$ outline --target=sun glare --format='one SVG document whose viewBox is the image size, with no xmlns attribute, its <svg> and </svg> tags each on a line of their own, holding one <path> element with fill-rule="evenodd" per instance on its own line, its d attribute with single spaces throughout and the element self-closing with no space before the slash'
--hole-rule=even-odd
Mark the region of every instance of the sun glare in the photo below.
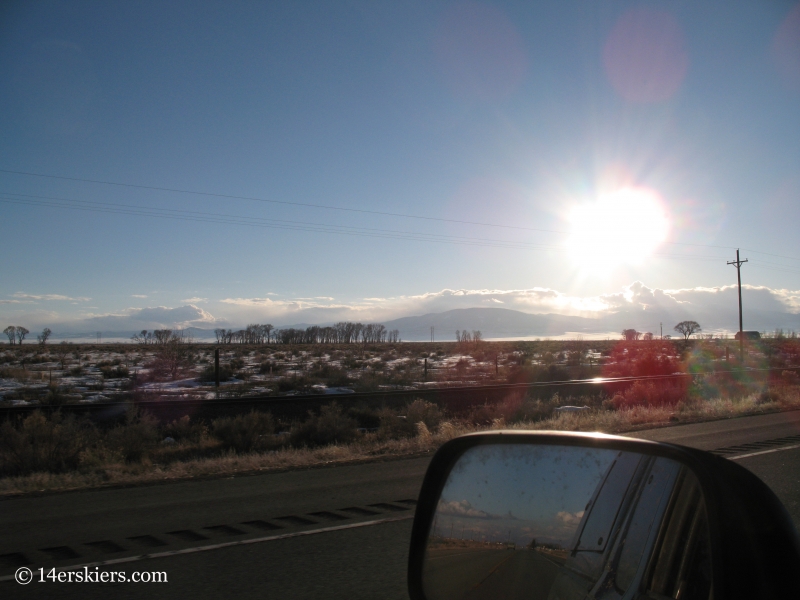
<svg viewBox="0 0 800 600">
<path fill-rule="evenodd" d="M 580 266 L 604 271 L 625 264 L 636 265 L 642 263 L 666 238 L 669 228 L 669 222 L 660 197 L 655 191 L 641 188 L 625 188 L 612 193 L 601 195 L 595 202 L 578 205 L 570 213 L 571 232 L 567 245 L 571 257 Z"/>
</svg>

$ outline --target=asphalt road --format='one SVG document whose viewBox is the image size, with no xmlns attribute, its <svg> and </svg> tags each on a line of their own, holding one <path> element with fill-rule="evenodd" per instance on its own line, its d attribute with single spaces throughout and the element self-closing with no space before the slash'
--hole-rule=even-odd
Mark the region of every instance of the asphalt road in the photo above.
<svg viewBox="0 0 800 600">
<path fill-rule="evenodd" d="M 426 592 L 432 598 L 445 598 L 469 600 L 492 600 L 500 598 L 528 598 L 532 600 L 546 600 L 559 569 L 558 564 L 537 552 L 526 550 L 494 549 L 471 549 L 458 552 L 448 551 L 430 552 L 424 577 L 426 582 Z"/>
<path fill-rule="evenodd" d="M 7 598 L 218 598 L 407 598 L 405 572 L 413 506 L 429 457 L 218 480 L 173 483 L 154 486 L 48 495 L 0 500 L 0 576 L 8 576 L 24 563 L 34 570 L 34 581 L 23 587 L 12 580 L 0 581 L 0 596 Z M 800 411 L 643 431 L 629 435 L 708 449 L 728 447 L 800 434 Z M 785 444 L 737 461 L 764 480 L 782 500 L 800 529 L 800 448 L 786 450 Z M 167 583 L 39 583 L 39 568 L 60 567 L 113 560 L 122 562 L 89 568 L 89 572 L 166 572 Z M 160 554 L 152 558 L 136 558 L 148 553 Z"/>
</svg>

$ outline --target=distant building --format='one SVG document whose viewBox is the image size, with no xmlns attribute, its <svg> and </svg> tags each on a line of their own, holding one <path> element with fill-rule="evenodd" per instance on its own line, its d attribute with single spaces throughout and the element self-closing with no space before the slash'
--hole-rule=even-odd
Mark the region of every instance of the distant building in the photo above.
<svg viewBox="0 0 800 600">
<path fill-rule="evenodd" d="M 738 340 L 740 339 L 740 335 L 743 335 L 745 340 L 760 340 L 762 335 L 757 331 L 745 331 L 741 332 L 737 332 L 735 335 L 735 339 Z"/>
</svg>

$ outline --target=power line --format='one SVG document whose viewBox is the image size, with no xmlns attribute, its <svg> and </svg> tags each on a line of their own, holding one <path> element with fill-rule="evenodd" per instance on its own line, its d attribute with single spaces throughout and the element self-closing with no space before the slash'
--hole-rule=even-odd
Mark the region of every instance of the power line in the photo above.
<svg viewBox="0 0 800 600">
<path fill-rule="evenodd" d="M 58 202 L 43 200 L 28 200 L 0 197 L 0 202 L 36 206 L 116 214 L 125 214 L 188 221 L 242 225 L 272 229 L 280 229 L 372 237 L 417 241 L 424 241 L 486 247 L 494 247 L 520 249 L 561 249 L 557 246 L 479 238 L 471 238 L 438 234 L 362 228 L 295 221 L 273 220 L 232 215 L 223 215 L 193 211 L 179 211 L 172 209 L 144 208 L 127 205 L 86 201 L 65 200 Z"/>
<path fill-rule="evenodd" d="M 125 204 L 71 199 L 23 194 L 0 192 L 8 196 L 18 196 L 26 199 L 0 197 L 0 202 L 16 204 L 116 214 L 126 214 L 138 216 L 163 218 L 176 220 L 241 225 L 273 229 L 279 229 L 369 237 L 484 247 L 531 250 L 543 249 L 564 252 L 565 248 L 561 246 L 502 240 L 396 230 L 366 228 L 318 223 L 222 214 L 138 206 Z M 653 256 L 678 259 L 712 261 L 720 260 L 724 257 L 658 253 L 654 253 Z"/>
<path fill-rule="evenodd" d="M 231 199 L 244 200 L 313 208 L 397 217 L 453 223 L 542 232 L 565 234 L 569 232 L 548 229 L 534 228 L 451 219 L 417 215 L 360 209 L 291 201 L 205 192 L 144 185 L 69 177 L 0 169 L 0 172 L 36 177 L 115 186 L 185 194 Z"/>
<path fill-rule="evenodd" d="M 568 235 L 566 231 L 550 229 L 525 227 L 483 222 L 461 220 L 410 214 L 379 211 L 291 201 L 189 190 L 146 185 L 53 175 L 5 169 L 0 169 L 0 173 L 4 173 L 35 177 L 124 187 L 211 197 L 252 201 L 303 207 L 396 217 L 490 227 Z M 672 245 L 676 245 L 724 249 L 729 250 L 733 246 L 728 246 L 679 242 L 663 242 Z"/>
<path fill-rule="evenodd" d="M 763 252 L 751 249 L 743 248 L 741 250 L 769 256 L 781 258 L 787 258 L 785 259 L 800 261 L 800 258 L 796 257 L 789 256 Z"/>
</svg>

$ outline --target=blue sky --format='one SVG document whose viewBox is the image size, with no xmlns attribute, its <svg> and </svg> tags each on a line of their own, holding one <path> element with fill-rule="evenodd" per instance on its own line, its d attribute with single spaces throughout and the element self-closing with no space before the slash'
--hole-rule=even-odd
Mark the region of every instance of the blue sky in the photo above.
<svg viewBox="0 0 800 600">
<path fill-rule="evenodd" d="M 443 489 L 435 517 L 438 535 L 449 537 L 451 524 L 456 538 L 463 527 L 466 538 L 504 541 L 510 539 L 520 545 L 529 544 L 532 538 L 567 545 L 581 521 L 585 508 L 618 452 L 612 450 L 555 446 L 505 445 L 489 445 L 472 448 L 463 455 L 450 473 Z"/>
<path fill-rule="evenodd" d="M 787 313 L 797 313 L 800 284 L 800 109 L 800 5 L 795 2 L 556 2 L 414 2 L 141 2 L 6 2 L 0 10 L 0 170 L 220 194 L 205 196 L 0 172 L 1 264 L 0 320 L 33 327 L 126 326 L 145 309 L 149 326 L 204 325 L 392 318 L 446 307 L 454 289 L 476 307 L 494 301 L 530 312 L 598 314 L 614 308 L 595 299 L 621 294 L 637 280 L 657 291 L 711 289 L 735 283 L 732 248 L 745 247 L 744 282 L 768 290 Z M 579 257 L 568 247 L 574 211 L 620 189 L 645 190 L 669 227 L 664 239 L 633 263 L 629 254 L 652 238 L 647 214 L 601 220 Z M 536 287 L 570 299 L 560 305 L 506 301 Z M 233 215 L 251 225 L 232 224 L 210 214 Z M 99 208 L 128 213 L 76 210 L 52 204 Z M 609 239 L 622 248 L 606 260 Z M 359 212 L 351 209 L 426 217 L 414 218 Z M 350 227 L 348 235 L 318 230 Z"/>
</svg>

